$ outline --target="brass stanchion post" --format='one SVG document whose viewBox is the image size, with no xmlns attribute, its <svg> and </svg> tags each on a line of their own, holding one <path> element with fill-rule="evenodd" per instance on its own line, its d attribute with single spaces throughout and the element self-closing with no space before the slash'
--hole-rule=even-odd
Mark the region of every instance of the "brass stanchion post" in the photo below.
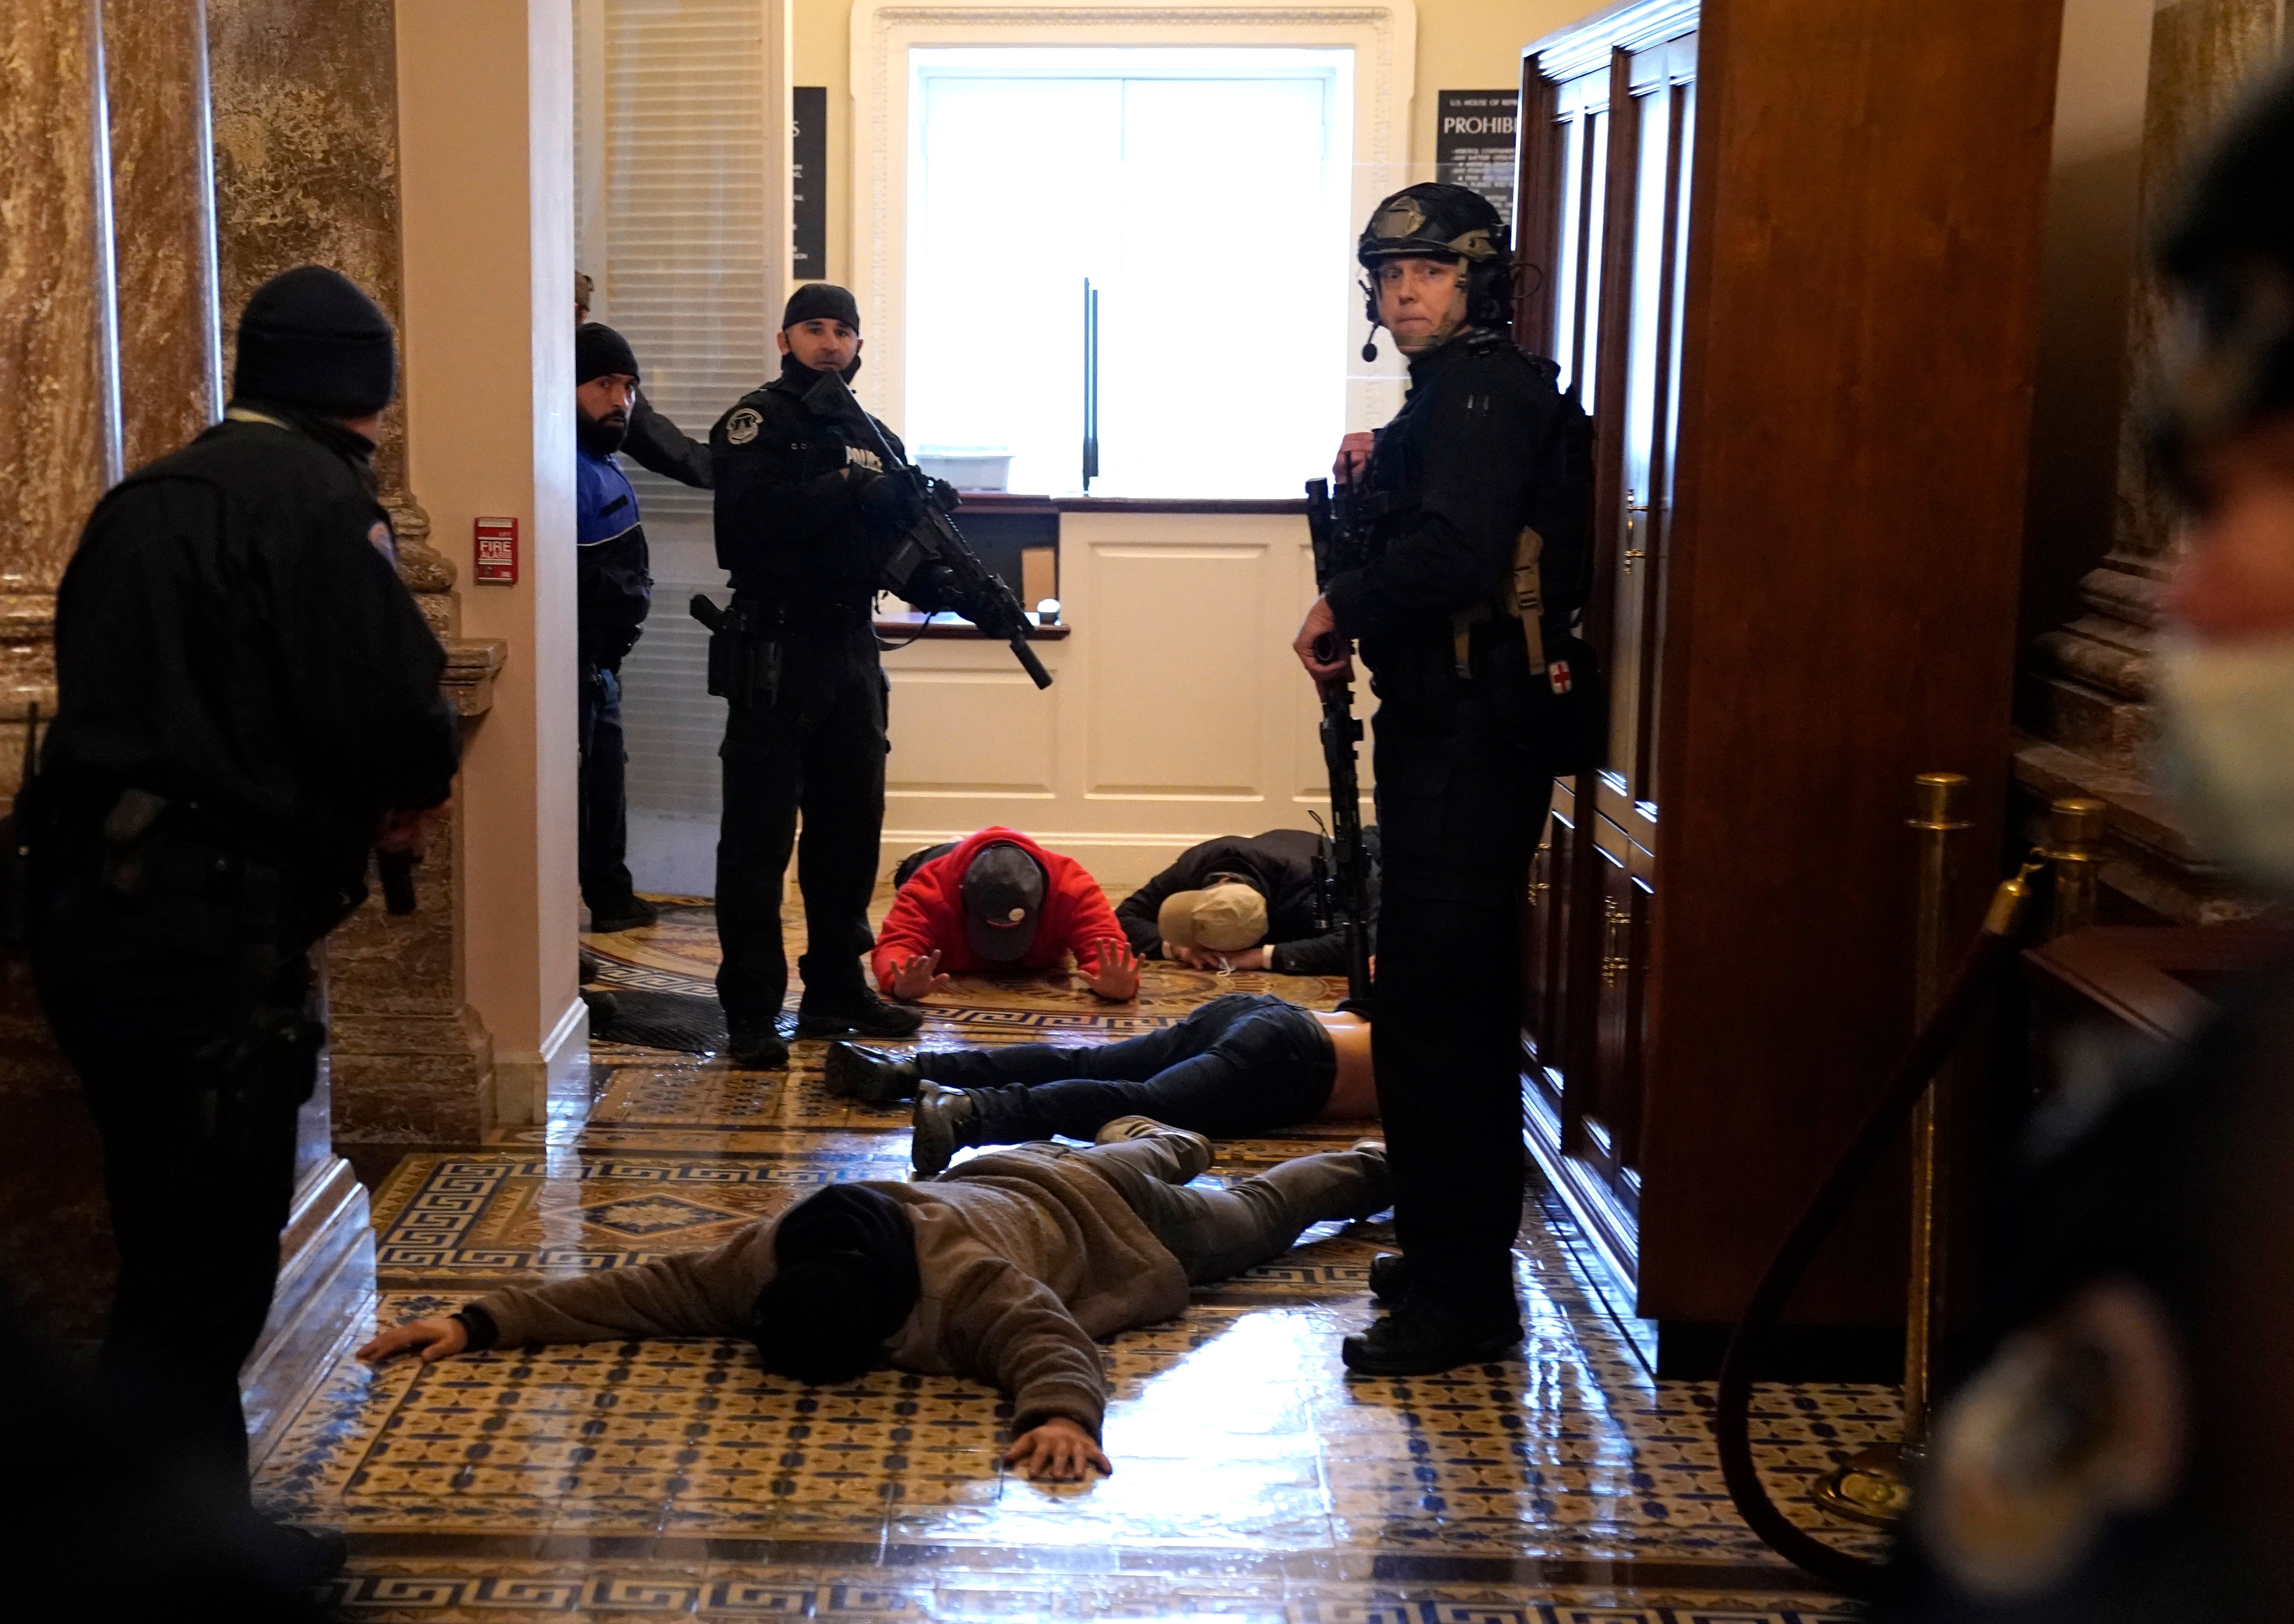
<svg viewBox="0 0 2294 1624">
<path fill-rule="evenodd" d="M 2052 891 L 2046 933 L 2049 939 L 2093 924 L 2097 908 L 2098 876 L 2105 816 L 2105 804 L 2095 799 L 2073 797 L 2055 800 L 2050 808 L 2048 845 L 2039 854 L 2049 862 L 2052 873 Z"/>
<path fill-rule="evenodd" d="M 1947 1063 L 1922 1095 L 1912 1117 L 1911 1210 L 1901 1441 L 1863 1449 L 1819 1482 L 1814 1497 L 1828 1511 L 1860 1522 L 1884 1526 L 1900 1517 L 1909 1504 L 1909 1480 L 1923 1447 L 1940 1316 L 1947 1234 L 1939 1186 L 1941 1162 L 1940 1096 L 1950 1068 Z M 1971 825 L 1958 815 L 1968 779 L 1956 773 L 1927 773 L 1916 778 L 1916 815 L 1909 822 L 1920 839 L 1916 935 L 1915 1025 L 1925 1020 L 1941 997 L 1948 974 L 1955 857 L 1953 836 Z"/>
</svg>

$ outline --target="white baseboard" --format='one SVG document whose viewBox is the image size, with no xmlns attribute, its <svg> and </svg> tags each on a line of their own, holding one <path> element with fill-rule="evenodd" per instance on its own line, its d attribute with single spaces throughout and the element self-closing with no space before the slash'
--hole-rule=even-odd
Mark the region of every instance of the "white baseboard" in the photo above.
<svg viewBox="0 0 2294 1624">
<path fill-rule="evenodd" d="M 497 1049 L 492 1076 L 492 1109 L 488 1115 L 494 1126 L 533 1126 L 549 1122 L 552 1100 L 579 1104 L 585 1112 L 590 1092 L 588 1008 L 577 996 L 558 1019 L 539 1052 Z"/>
</svg>

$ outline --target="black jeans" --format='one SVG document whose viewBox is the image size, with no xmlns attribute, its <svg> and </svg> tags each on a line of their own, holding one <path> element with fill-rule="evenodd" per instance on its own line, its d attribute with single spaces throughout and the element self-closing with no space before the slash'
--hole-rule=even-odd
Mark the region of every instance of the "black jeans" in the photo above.
<svg viewBox="0 0 2294 1624">
<path fill-rule="evenodd" d="M 1029 1045 L 917 1053 L 921 1076 L 945 1085 L 979 1090 L 972 1127 L 980 1143 L 1017 1143 L 1058 1136 L 1089 1140 L 1106 1122 L 1135 1114 L 1214 1138 L 1249 1137 L 1314 1117 L 1328 1100 L 1336 1071 L 1332 1041 L 1310 1013 L 1270 995 L 1230 994 L 1202 1005 L 1173 1027 L 1100 1046 Z"/>
<path fill-rule="evenodd" d="M 809 941 L 801 964 L 806 1006 L 826 1010 L 850 1004 L 866 988 L 860 961 L 874 941 L 866 914 L 875 881 L 883 814 L 886 742 L 884 683 L 870 628 L 863 623 L 849 637 L 806 635 L 786 645 L 779 702 L 771 706 L 734 703 L 720 752 L 724 795 L 717 857 L 716 915 L 722 954 L 716 987 L 730 1027 L 736 1034 L 769 1031 L 785 997 L 788 972 L 781 919 L 783 886 L 793 849 Z"/>
<path fill-rule="evenodd" d="M 626 748 L 617 669 L 583 662 L 580 667 L 577 702 L 579 765 L 578 857 L 580 883 L 584 901 L 595 913 L 625 913 L 634 897 L 632 879 L 627 865 Z"/>
<path fill-rule="evenodd" d="M 297 1110 L 313 1094 L 321 1030 L 309 1019 L 309 945 L 289 937 L 245 894 L 243 872 L 221 875 L 199 892 L 152 890 L 130 900 L 102 886 L 91 873 L 58 873 L 42 883 L 32 959 L 43 1007 L 76 1069 L 104 1145 L 106 1186 L 121 1269 L 98 1372 L 102 1396 L 125 1435 L 137 1440 L 163 1474 L 217 1506 L 247 1506 L 248 1449 L 238 1379 L 271 1308 L 293 1184 Z"/>
<path fill-rule="evenodd" d="M 1112 1186 L 1197 1284 L 1224 1279 L 1284 1254 L 1306 1226 L 1332 1218 L 1362 1219 L 1383 1210 L 1392 1198 L 1384 1154 L 1371 1149 L 1299 1157 L 1216 1190 L 1192 1187 L 1189 1181 L 1202 1167 L 1202 1150 L 1184 1134 L 1159 1133 L 1074 1152 Z"/>
<path fill-rule="evenodd" d="M 1495 683 L 1461 684 L 1445 704 L 1382 704 L 1377 718 L 1375 756 L 1383 867 L 1372 1046 L 1380 1108 L 1395 1185 L 1396 1238 L 1411 1261 L 1411 1292 L 1469 1318 L 1516 1317 L 1511 1246 L 1520 1223 L 1525 1168 L 1520 1088 L 1518 921 L 1528 865 L 1550 800 L 1551 774 L 1523 740 Z"/>
</svg>

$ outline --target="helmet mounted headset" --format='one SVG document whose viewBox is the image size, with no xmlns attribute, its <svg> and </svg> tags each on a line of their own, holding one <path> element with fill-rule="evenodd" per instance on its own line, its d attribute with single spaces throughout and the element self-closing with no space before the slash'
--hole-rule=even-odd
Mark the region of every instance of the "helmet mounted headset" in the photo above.
<svg viewBox="0 0 2294 1624">
<path fill-rule="evenodd" d="M 1375 331 L 1380 325 L 1376 274 L 1382 263 L 1398 258 L 1420 258 L 1468 266 L 1466 323 L 1483 329 L 1503 330 L 1511 326 L 1512 277 L 1504 223 L 1487 199 L 1468 188 L 1438 183 L 1420 183 L 1388 197 L 1379 206 L 1357 243 L 1357 259 L 1368 272 L 1362 282 L 1371 333 L 1362 352 L 1365 362 L 1377 360 Z"/>
</svg>

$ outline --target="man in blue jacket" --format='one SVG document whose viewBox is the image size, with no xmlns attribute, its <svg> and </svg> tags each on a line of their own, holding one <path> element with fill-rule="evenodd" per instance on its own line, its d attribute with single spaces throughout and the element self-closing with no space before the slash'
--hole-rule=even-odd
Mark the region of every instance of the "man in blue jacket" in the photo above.
<svg viewBox="0 0 2294 1624">
<path fill-rule="evenodd" d="M 627 434 L 639 383 L 638 364 L 630 345 L 614 329 L 586 322 L 576 332 L 578 438 L 576 465 L 579 658 L 579 872 L 592 931 L 615 932 L 654 924 L 657 910 L 637 897 L 626 862 L 625 743 L 621 713 L 620 665 L 640 636 L 650 603 L 649 556 L 636 491 L 614 457 Z"/>
</svg>

